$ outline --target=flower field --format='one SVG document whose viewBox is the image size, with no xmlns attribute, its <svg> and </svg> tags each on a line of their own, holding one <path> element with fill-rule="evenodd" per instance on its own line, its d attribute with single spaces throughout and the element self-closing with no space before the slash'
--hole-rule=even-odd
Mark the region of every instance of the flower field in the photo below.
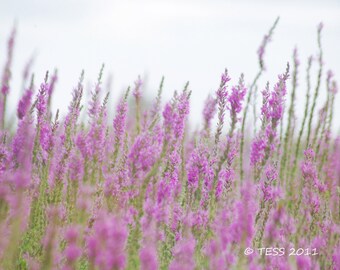
<svg viewBox="0 0 340 270">
<path fill-rule="evenodd" d="M 336 117 L 333 113 L 338 89 L 333 73 L 325 67 L 322 48 L 322 23 L 317 28 L 318 51 L 306 61 L 301 60 L 296 48 L 287 63 L 282 63 L 282 71 L 273 82 L 262 85 L 258 81 L 266 70 L 265 52 L 275 31 L 278 19 L 264 37 L 258 51 L 259 69 L 255 79 L 242 74 L 237 78 L 230 78 L 227 69 L 221 73 L 215 93 L 207 97 L 202 116 L 201 129 L 189 130 L 191 89 L 189 82 L 179 91 L 175 91 L 171 100 L 162 100 L 162 92 L 167 78 L 161 80 L 157 95 L 150 107 L 143 96 L 143 81 L 140 77 L 124 92 L 114 110 L 113 121 L 109 121 L 108 109 L 109 93 L 102 83 L 104 65 L 100 70 L 96 84 L 92 88 L 90 101 L 84 98 L 84 72 L 76 79 L 67 113 L 52 113 L 51 105 L 58 78 L 57 73 L 47 73 L 43 81 L 37 81 L 28 65 L 24 78 L 22 95 L 17 104 L 16 125 L 11 127 L 12 118 L 6 114 L 7 98 L 11 91 L 11 75 L 12 57 L 15 52 L 15 28 L 10 36 L 0 86 L 0 269 L 106 269 L 167 269 L 174 270 L 207 269 L 340 269 L 340 136 L 333 130 Z M 298 97 L 299 83 L 305 79 L 307 87 L 306 97 Z M 327 91 L 326 102 L 320 104 L 320 90 Z M 304 114 L 298 115 L 296 106 L 304 106 Z M 317 78 L 312 78 L 311 67 L 317 68 Z M 300 76 L 302 69 L 306 70 L 306 78 Z M 254 105 L 256 95 L 258 104 Z"/>
</svg>

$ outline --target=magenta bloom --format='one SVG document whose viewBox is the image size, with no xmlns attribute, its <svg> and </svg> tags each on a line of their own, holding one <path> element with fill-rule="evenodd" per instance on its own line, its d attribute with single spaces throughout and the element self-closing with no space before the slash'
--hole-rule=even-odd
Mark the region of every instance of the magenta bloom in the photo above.
<svg viewBox="0 0 340 270">
<path fill-rule="evenodd" d="M 140 76 L 138 76 L 137 80 L 134 82 L 135 86 L 133 92 L 134 97 L 137 99 L 139 99 L 141 96 L 141 89 L 143 82 L 144 81 L 142 81 Z"/>
<path fill-rule="evenodd" d="M 33 93 L 31 89 L 28 89 L 24 94 L 19 102 L 17 110 L 17 115 L 19 119 L 21 119 L 25 116 L 29 109 L 31 104 L 31 101 Z"/>
<path fill-rule="evenodd" d="M 15 41 L 16 32 L 16 28 L 14 27 L 11 33 L 10 37 L 8 41 L 7 61 L 4 68 L 2 75 L 1 84 L 1 92 L 4 96 L 8 94 L 9 92 L 10 87 L 9 86 L 9 82 L 11 78 L 11 70 L 10 70 L 12 62 L 14 45 Z"/>
<path fill-rule="evenodd" d="M 189 238 L 179 241 L 174 248 L 173 252 L 174 254 L 174 259 L 170 265 L 169 268 L 171 270 L 176 270 L 187 269 L 185 270 L 195 269 L 195 263 L 193 259 L 194 252 L 196 243 L 195 239 L 193 237 L 189 237 Z"/>
<path fill-rule="evenodd" d="M 77 246 L 73 244 L 70 244 L 65 250 L 65 256 L 68 261 L 73 262 L 77 260 L 81 255 L 81 249 Z"/>
<path fill-rule="evenodd" d="M 265 155 L 265 151 L 267 143 L 267 142 L 266 138 L 259 138 L 253 141 L 251 148 L 251 155 L 250 157 L 251 165 L 254 165 L 262 161 Z"/>
<path fill-rule="evenodd" d="M 117 107 L 116 111 L 116 115 L 113 121 L 113 126 L 115 134 L 115 142 L 117 143 L 121 142 L 123 134 L 124 134 L 125 130 L 126 121 L 127 113 L 127 102 L 122 98 Z"/>
<path fill-rule="evenodd" d="M 205 126 L 208 128 L 210 128 L 210 124 L 213 117 L 216 111 L 216 99 L 215 99 L 210 95 L 209 95 L 205 102 L 205 106 L 203 112 L 203 117 L 205 122 Z"/>
<path fill-rule="evenodd" d="M 157 251 L 154 249 L 149 247 L 145 247 L 141 249 L 140 253 L 141 269 L 143 270 L 147 270 L 158 269 L 158 264 Z"/>
<path fill-rule="evenodd" d="M 241 112 L 242 108 L 242 101 L 243 101 L 247 90 L 244 84 L 243 75 L 242 73 L 241 78 L 239 84 L 240 85 L 234 86 L 232 87 L 231 92 L 228 97 L 228 100 L 229 104 L 228 108 L 232 117 L 237 114 Z"/>
<path fill-rule="evenodd" d="M 313 269 L 312 266 L 311 258 L 308 256 L 297 256 L 296 261 L 297 259 L 297 264 L 298 268 L 302 270 L 306 270 Z"/>
<path fill-rule="evenodd" d="M 127 238 L 127 233 L 126 228 L 122 221 L 115 217 L 111 216 L 107 216 L 98 220 L 94 227 L 94 235 L 87 240 L 88 244 L 89 252 L 89 256 L 92 261 L 96 265 L 101 269 L 105 270 L 116 269 L 124 269 L 126 265 L 126 258 L 125 249 Z"/>
</svg>

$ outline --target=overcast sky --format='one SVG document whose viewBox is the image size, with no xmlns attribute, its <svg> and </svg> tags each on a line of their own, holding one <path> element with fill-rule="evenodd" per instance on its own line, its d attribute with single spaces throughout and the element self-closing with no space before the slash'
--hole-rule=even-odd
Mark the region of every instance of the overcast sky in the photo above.
<svg viewBox="0 0 340 270">
<path fill-rule="evenodd" d="M 165 75 L 164 100 L 170 98 L 174 89 L 181 90 L 186 81 L 190 81 L 190 88 L 193 92 L 191 102 L 191 118 L 194 126 L 199 123 L 204 100 L 208 94 L 216 91 L 223 68 L 228 68 L 232 79 L 232 83 L 236 83 L 241 72 L 245 74 L 247 82 L 251 81 L 258 70 L 258 65 L 256 51 L 264 35 L 279 15 L 280 21 L 265 56 L 267 70 L 258 85 L 262 89 L 268 80 L 274 85 L 278 74 L 284 71 L 287 61 L 291 61 L 292 51 L 297 45 L 301 62 L 300 86 L 298 90 L 298 111 L 302 111 L 303 99 L 305 91 L 305 70 L 308 55 L 317 55 L 316 28 L 320 21 L 324 22 L 323 42 L 325 65 L 325 70 L 332 69 L 339 81 L 340 75 L 340 1 L 226 1 L 162 1 L 62 0 L 56 1 L 36 0 L 0 0 L 0 66 L 1 72 L 5 61 L 7 39 L 15 20 L 18 27 L 13 66 L 12 94 L 9 104 L 13 112 L 21 84 L 21 74 L 25 64 L 32 55 L 37 56 L 33 67 L 37 83 L 42 81 L 46 71 L 58 68 L 59 76 L 53 106 L 54 111 L 58 108 L 65 110 L 71 97 L 71 92 L 78 79 L 81 69 L 85 69 L 86 81 L 93 83 L 97 77 L 101 64 L 105 63 L 105 79 L 110 73 L 113 79 L 111 105 L 116 104 L 119 94 L 140 75 L 147 79 L 145 95 L 155 95 L 161 76 Z M 335 121 L 336 130 L 340 127 L 340 106 L 336 106 Z M 325 83 L 323 82 L 320 100 L 325 97 Z"/>
</svg>

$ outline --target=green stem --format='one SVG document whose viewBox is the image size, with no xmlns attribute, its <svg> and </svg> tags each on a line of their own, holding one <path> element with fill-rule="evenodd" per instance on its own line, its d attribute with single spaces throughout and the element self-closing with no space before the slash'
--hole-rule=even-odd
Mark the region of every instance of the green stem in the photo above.
<svg viewBox="0 0 340 270">
<path fill-rule="evenodd" d="M 305 147 L 307 148 L 309 147 L 311 132 L 312 126 L 312 122 L 315 109 L 316 105 L 316 101 L 318 96 L 321 83 L 321 80 L 323 68 L 323 53 L 321 45 L 321 31 L 318 32 L 318 37 L 319 57 L 319 67 L 317 83 L 314 93 L 314 96 L 308 123 L 308 130 L 307 134 L 306 145 Z"/>
</svg>

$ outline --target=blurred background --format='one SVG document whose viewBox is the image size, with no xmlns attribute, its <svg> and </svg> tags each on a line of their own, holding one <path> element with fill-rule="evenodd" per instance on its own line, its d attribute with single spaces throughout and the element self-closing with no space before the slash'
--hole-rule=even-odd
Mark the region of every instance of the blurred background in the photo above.
<svg viewBox="0 0 340 270">
<path fill-rule="evenodd" d="M 191 127 L 196 128 L 202 120 L 201 113 L 207 94 L 216 92 L 223 69 L 228 68 L 233 84 L 237 82 L 242 71 L 248 84 L 252 81 L 259 69 L 257 51 L 262 39 L 278 16 L 280 20 L 273 37 L 272 42 L 268 45 L 265 56 L 266 71 L 259 82 L 259 90 L 263 89 L 267 80 L 273 85 L 276 81 L 277 75 L 284 72 L 287 61 L 292 62 L 293 49 L 296 45 L 301 63 L 297 101 L 298 114 L 302 113 L 306 89 L 305 74 L 307 59 L 311 54 L 317 57 L 317 24 L 322 21 L 324 25 L 322 41 L 324 53 L 325 70 L 322 83 L 319 106 L 323 105 L 326 95 L 325 81 L 327 69 L 331 69 L 339 81 L 340 75 L 340 0 L 300 1 L 253 1 L 249 0 L 227 1 L 218 0 L 208 1 L 199 0 L 191 1 L 168 0 L 164 1 L 66 0 L 53 1 L 35 0 L 0 0 L 0 68 L 2 73 L 6 58 L 7 41 L 13 25 L 17 24 L 17 35 L 14 53 L 8 115 L 15 113 L 17 102 L 22 85 L 22 72 L 27 62 L 34 55 L 33 69 L 37 86 L 43 81 L 46 71 L 58 70 L 58 80 L 54 95 L 52 107 L 55 112 L 58 107 L 64 113 L 71 98 L 71 92 L 78 80 L 81 70 L 85 69 L 85 80 L 89 89 L 93 86 L 97 78 L 101 64 L 105 62 L 104 87 L 108 78 L 112 77 L 112 92 L 109 105 L 111 110 L 124 90 L 136 80 L 139 74 L 145 80 L 144 91 L 146 97 L 151 99 L 155 96 L 161 77 L 165 76 L 163 103 L 171 97 L 174 90 L 181 90 L 187 81 L 190 81 L 191 99 Z M 340 127 L 340 109 L 338 96 L 335 106 L 334 127 L 337 132 Z M 317 62 L 314 63 L 312 80 L 313 90 L 316 83 Z M 290 80 L 288 90 L 292 88 Z"/>
</svg>

